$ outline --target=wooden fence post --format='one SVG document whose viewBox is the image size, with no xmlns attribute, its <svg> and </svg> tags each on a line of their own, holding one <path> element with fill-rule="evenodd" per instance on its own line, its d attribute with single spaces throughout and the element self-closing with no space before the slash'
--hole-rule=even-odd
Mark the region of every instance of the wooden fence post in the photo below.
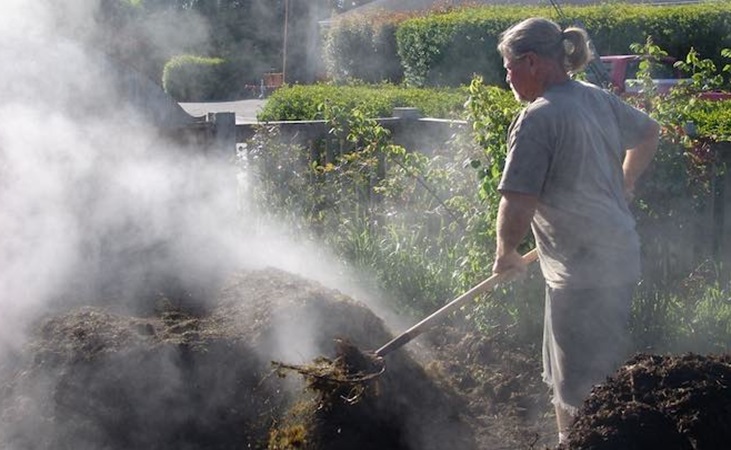
<svg viewBox="0 0 731 450">
<path fill-rule="evenodd" d="M 725 284 L 729 279 L 728 269 L 731 264 L 731 249 L 727 237 L 731 231 L 731 219 L 729 215 L 731 211 L 731 174 L 731 142 L 719 142 L 713 145 L 713 152 L 716 158 L 715 176 L 713 180 L 712 218 L 713 216 L 712 235 L 713 256 L 715 260 L 721 264 L 721 282 Z"/>
</svg>

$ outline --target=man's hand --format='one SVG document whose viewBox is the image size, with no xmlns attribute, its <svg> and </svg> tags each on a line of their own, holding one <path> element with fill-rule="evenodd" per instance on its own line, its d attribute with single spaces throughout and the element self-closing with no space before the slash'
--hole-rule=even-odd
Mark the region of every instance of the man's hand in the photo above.
<svg viewBox="0 0 731 450">
<path fill-rule="evenodd" d="M 511 279 L 519 278 L 525 274 L 527 270 L 527 266 L 522 257 L 515 249 L 502 255 L 497 255 L 493 267 L 493 273 L 498 274 L 506 274 L 510 280 Z"/>
<path fill-rule="evenodd" d="M 497 225 L 496 255 L 492 273 L 499 274 L 508 273 L 510 279 L 518 277 L 526 272 L 526 265 L 522 257 L 516 249 L 530 229 L 530 224 L 538 204 L 538 196 L 506 191 L 502 195 L 498 210 Z"/>
</svg>

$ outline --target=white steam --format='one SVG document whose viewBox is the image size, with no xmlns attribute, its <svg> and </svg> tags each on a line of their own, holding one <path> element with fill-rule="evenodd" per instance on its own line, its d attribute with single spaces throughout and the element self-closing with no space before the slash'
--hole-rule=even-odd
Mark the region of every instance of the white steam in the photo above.
<svg viewBox="0 0 731 450">
<path fill-rule="evenodd" d="M 0 104 L 0 304 L 0 356 L 22 344 L 23 328 L 39 315 L 80 304 L 100 304 L 133 310 L 150 309 L 155 288 L 170 283 L 205 297 L 206 290 L 237 269 L 272 265 L 338 287 L 346 293 L 359 295 L 342 284 L 343 270 L 324 267 L 327 256 L 321 247 L 294 245 L 283 230 L 242 215 L 236 170 L 229 158 L 211 158 L 190 149 L 184 150 L 159 137 L 160 125 L 170 125 L 147 111 L 137 111 L 127 92 L 121 92 L 114 78 L 115 62 L 74 39 L 100 35 L 93 27 L 99 2 L 90 0 L 57 2 L 4 0 L 0 6 L 0 90 L 3 94 Z M 301 354 L 318 353 L 309 348 Z"/>
<path fill-rule="evenodd" d="M 159 288 L 172 286 L 204 300 L 224 277 L 237 270 L 273 266 L 316 280 L 363 300 L 367 296 L 354 287 L 355 276 L 329 262 L 329 254 L 316 243 L 293 243 L 286 230 L 246 214 L 252 209 L 243 208 L 237 170 L 231 158 L 213 157 L 193 148 L 180 148 L 164 137 L 164 131 L 187 117 L 153 92 L 141 95 L 124 82 L 130 70 L 99 51 L 110 36 L 95 28 L 99 2 L 92 0 L 1 0 L 0 11 L 0 215 L 0 372 L 4 372 L 25 342 L 28 327 L 42 316 L 82 305 L 101 305 L 129 311 L 151 311 Z M 305 318 L 282 334 L 268 354 L 307 359 L 324 351 L 314 348 L 311 327 L 324 317 Z M 31 386 L 32 396 L 43 398 L 54 393 L 51 386 Z M 19 430 L 30 441 L 47 439 L 43 430 Z M 177 368 L 170 364 L 170 374 L 164 374 L 174 388 Z M 11 425 L 2 424 L 0 435 L 4 441 L 11 430 Z M 38 416 L 32 411 L 24 416 L 34 425 Z M 155 395 L 141 399 L 146 406 L 157 401 Z M 204 35 L 206 30 L 196 30 L 192 35 Z M 167 116 L 159 112 L 166 107 L 171 112 Z"/>
</svg>

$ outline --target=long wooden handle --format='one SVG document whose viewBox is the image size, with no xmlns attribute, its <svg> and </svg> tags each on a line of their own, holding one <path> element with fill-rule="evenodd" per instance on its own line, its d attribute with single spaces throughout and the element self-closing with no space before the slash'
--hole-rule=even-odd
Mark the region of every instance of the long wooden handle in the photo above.
<svg viewBox="0 0 731 450">
<path fill-rule="evenodd" d="M 438 319 L 459 307 L 464 303 L 472 299 L 479 294 L 494 289 L 498 284 L 510 280 L 515 273 L 510 272 L 495 274 L 484 280 L 427 317 L 404 332 L 383 346 L 375 352 L 377 356 L 382 357 L 391 352 L 401 347 L 415 338 L 428 329 L 431 324 Z M 523 255 L 523 262 L 527 265 L 538 259 L 537 249 L 534 249 Z"/>
</svg>

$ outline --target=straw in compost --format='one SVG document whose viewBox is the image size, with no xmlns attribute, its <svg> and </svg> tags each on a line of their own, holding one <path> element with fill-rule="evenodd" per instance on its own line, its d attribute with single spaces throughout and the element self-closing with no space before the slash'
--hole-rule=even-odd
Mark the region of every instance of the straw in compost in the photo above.
<svg viewBox="0 0 731 450">
<path fill-rule="evenodd" d="M 320 356 L 310 364 L 296 365 L 273 361 L 272 364 L 277 368 L 279 375 L 284 376 L 284 371 L 289 370 L 295 371 L 302 375 L 311 389 L 329 395 L 337 394 L 350 403 L 358 401 L 376 378 L 384 372 L 385 366 L 383 359 L 370 352 L 365 352 L 359 349 L 347 339 L 335 339 L 336 357 L 332 359 Z"/>
</svg>

